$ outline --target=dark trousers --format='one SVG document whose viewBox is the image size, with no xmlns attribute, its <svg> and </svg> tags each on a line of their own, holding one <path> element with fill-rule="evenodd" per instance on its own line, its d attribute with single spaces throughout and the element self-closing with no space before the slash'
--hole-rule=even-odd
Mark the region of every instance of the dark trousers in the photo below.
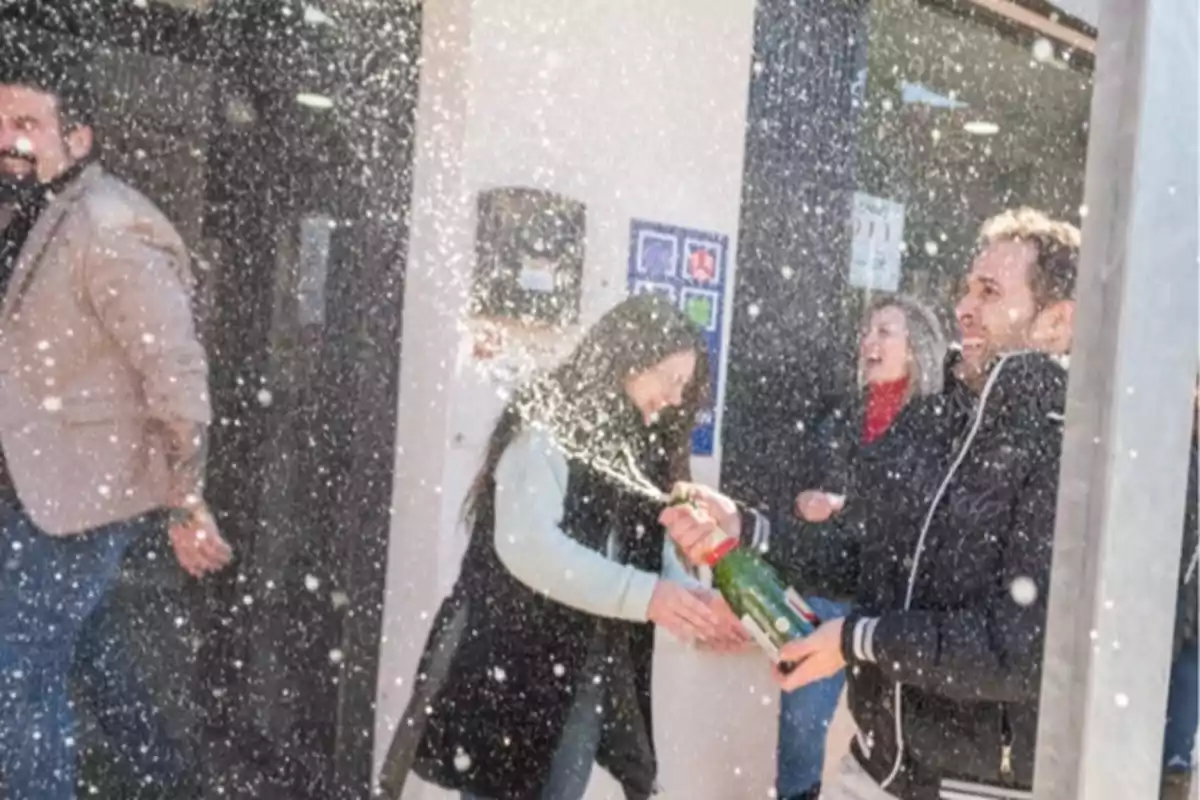
<svg viewBox="0 0 1200 800">
<path fill-rule="evenodd" d="M 0 771 L 3 775 L 5 800 L 74 800 L 76 793 L 77 725 L 69 688 L 72 665 L 76 659 L 106 718 L 101 723 L 118 735 L 121 748 L 138 752 L 142 763 L 165 769 L 179 768 L 173 756 L 164 758 L 158 750 L 153 709 L 116 639 L 108 635 L 95 613 L 118 580 L 127 547 L 140 536 L 162 530 L 162 520 L 156 515 L 103 527 L 77 535 L 54 537 L 41 532 L 22 510 L 0 504 Z"/>
<path fill-rule="evenodd" d="M 84 626 L 76 648 L 73 669 L 74 697 L 84 705 L 107 744 L 97 754 L 105 769 L 140 787 L 135 794 L 122 787 L 128 797 L 185 800 L 196 797 L 200 780 L 187 731 L 171 730 L 166 718 L 195 710 L 190 706 L 190 674 L 169 673 L 172 683 L 182 682 L 175 692 L 145 684 L 146 673 L 164 669 L 164 665 L 153 658 L 160 653 L 132 648 L 128 601 L 113 593 L 100 603 Z M 154 596 L 152 614 L 170 614 L 170 605 Z M 86 785 L 78 794 L 90 797 L 91 787 Z"/>
<path fill-rule="evenodd" d="M 583 685 L 576 696 L 552 761 L 549 774 L 538 800 L 581 800 L 586 793 L 594 765 L 602 744 L 604 727 L 605 692 L 600 686 L 588 680 Z M 649 750 L 649 743 L 640 740 L 645 737 L 620 728 L 610 733 L 608 758 L 618 764 L 637 762 L 641 754 Z M 582 671 L 585 676 L 596 674 L 599 668 L 598 660 L 604 657 L 604 650 L 595 650 L 590 656 L 589 665 Z M 623 788 L 626 800 L 649 800 L 650 794 L 627 786 Z M 468 792 L 462 792 L 459 800 L 490 800 Z"/>
</svg>

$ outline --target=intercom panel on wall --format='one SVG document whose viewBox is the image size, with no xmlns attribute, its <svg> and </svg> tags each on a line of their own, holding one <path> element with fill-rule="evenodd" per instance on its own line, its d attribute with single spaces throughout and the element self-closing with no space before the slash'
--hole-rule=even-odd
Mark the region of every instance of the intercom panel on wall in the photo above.
<svg viewBox="0 0 1200 800">
<path fill-rule="evenodd" d="M 586 208 L 583 203 L 553 192 L 519 187 L 502 187 L 480 192 L 478 200 L 477 256 L 472 297 L 472 312 L 479 315 L 554 325 L 570 325 L 578 321 L 586 226 Z"/>
</svg>

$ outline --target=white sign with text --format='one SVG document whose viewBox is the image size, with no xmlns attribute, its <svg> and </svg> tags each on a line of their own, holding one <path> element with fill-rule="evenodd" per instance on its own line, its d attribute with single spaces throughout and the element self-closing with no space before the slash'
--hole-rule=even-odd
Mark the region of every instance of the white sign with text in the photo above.
<svg viewBox="0 0 1200 800">
<path fill-rule="evenodd" d="M 905 206 L 897 202 L 856 191 L 853 196 L 851 265 L 849 279 L 852 286 L 895 293 L 900 285 Z"/>
</svg>

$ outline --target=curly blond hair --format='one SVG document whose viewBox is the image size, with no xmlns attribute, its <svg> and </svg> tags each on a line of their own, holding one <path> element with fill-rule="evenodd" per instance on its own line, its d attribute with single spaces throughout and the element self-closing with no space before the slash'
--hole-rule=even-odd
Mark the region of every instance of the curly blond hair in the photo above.
<svg viewBox="0 0 1200 800">
<path fill-rule="evenodd" d="M 985 221 L 981 228 L 978 243 L 980 248 L 999 242 L 1014 241 L 1031 243 L 1036 249 L 1036 257 L 1030 272 L 1030 287 L 1039 306 L 1043 308 L 1057 302 L 1074 299 L 1081 240 L 1080 230 L 1070 223 L 1053 219 L 1043 212 L 1026 207 L 1005 211 Z"/>
</svg>

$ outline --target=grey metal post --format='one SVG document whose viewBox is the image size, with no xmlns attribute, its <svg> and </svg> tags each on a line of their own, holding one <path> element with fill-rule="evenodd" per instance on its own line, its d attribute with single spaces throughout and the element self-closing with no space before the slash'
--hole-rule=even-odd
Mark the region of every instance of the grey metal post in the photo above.
<svg viewBox="0 0 1200 800">
<path fill-rule="evenodd" d="M 1102 7 L 1086 183 L 1086 205 L 1076 344 L 1072 360 L 1063 466 L 1059 498 L 1035 783 L 1036 800 L 1151 800 L 1158 795 L 1167 676 L 1181 540 L 1192 391 L 1197 370 L 1198 159 L 1197 0 L 1107 0 Z"/>
</svg>

